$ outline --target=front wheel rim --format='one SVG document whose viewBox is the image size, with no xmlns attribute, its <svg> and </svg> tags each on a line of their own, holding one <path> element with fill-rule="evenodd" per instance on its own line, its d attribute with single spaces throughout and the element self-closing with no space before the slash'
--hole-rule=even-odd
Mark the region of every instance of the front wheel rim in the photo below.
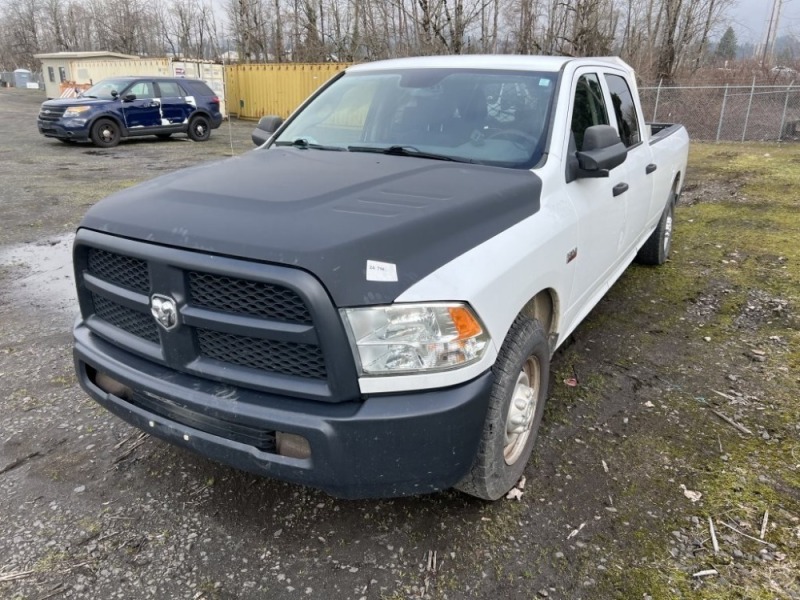
<svg viewBox="0 0 800 600">
<path fill-rule="evenodd" d="M 513 465 L 520 458 L 530 438 L 538 401 L 541 377 L 541 369 L 537 358 L 532 356 L 527 359 L 518 375 L 509 406 L 506 422 L 504 442 L 504 459 L 507 465 Z"/>
</svg>

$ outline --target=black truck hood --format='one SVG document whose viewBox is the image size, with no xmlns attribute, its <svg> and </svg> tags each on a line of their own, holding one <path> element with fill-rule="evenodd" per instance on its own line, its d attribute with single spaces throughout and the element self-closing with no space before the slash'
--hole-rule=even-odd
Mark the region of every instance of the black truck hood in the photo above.
<svg viewBox="0 0 800 600">
<path fill-rule="evenodd" d="M 253 151 L 236 158 L 198 166 L 161 177 L 114 194 L 90 208 L 80 227 L 180 248 L 299 267 L 315 275 L 325 285 L 338 307 L 389 303 L 409 287 L 439 267 L 539 210 L 541 180 L 529 171 L 379 154 L 276 148 Z M 397 281 L 372 281 L 367 276 L 367 260 L 396 265 Z"/>
</svg>

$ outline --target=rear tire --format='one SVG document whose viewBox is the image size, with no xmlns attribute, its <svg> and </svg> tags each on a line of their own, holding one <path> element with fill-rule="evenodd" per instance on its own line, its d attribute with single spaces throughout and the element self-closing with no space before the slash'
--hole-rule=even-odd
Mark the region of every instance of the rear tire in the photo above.
<svg viewBox="0 0 800 600">
<path fill-rule="evenodd" d="M 211 129 L 210 124 L 207 118 L 201 115 L 198 115 L 191 118 L 188 125 L 188 132 L 187 130 L 188 137 L 194 141 L 206 141 L 210 138 Z"/>
<path fill-rule="evenodd" d="M 674 221 L 674 208 L 676 197 L 676 192 L 674 186 L 670 193 L 670 197 L 659 222 L 656 228 L 638 252 L 635 258 L 636 262 L 646 265 L 661 265 L 665 263 L 669 256 L 672 240 Z"/>
<path fill-rule="evenodd" d="M 115 147 L 119 143 L 121 136 L 121 132 L 117 123 L 110 119 L 102 118 L 95 122 L 91 129 L 91 140 L 97 147 L 108 148 Z"/>
<path fill-rule="evenodd" d="M 495 378 L 490 397 L 489 407 L 477 455 L 468 475 L 454 487 L 458 490 L 485 500 L 497 500 L 508 492 L 518 481 L 528 463 L 541 421 L 547 396 L 550 356 L 546 334 L 540 322 L 520 314 L 516 319 L 504 341 L 492 370 Z"/>
</svg>

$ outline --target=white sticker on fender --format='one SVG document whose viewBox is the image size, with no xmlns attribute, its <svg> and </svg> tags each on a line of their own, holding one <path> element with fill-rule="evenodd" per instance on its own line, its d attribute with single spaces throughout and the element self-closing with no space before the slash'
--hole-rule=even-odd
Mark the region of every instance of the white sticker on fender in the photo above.
<svg viewBox="0 0 800 600">
<path fill-rule="evenodd" d="M 388 263 L 370 260 L 367 260 L 366 267 L 366 281 L 398 282 L 396 265 L 392 263 Z"/>
</svg>

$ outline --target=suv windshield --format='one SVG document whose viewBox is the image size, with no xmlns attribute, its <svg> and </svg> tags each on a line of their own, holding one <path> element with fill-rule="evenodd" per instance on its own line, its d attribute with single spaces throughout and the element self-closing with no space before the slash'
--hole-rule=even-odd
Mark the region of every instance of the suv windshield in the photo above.
<svg viewBox="0 0 800 600">
<path fill-rule="evenodd" d="M 121 80 L 109 79 L 100 82 L 82 93 L 81 96 L 86 97 L 104 99 L 112 99 L 118 95 L 127 86 L 132 82 L 129 80 Z"/>
<path fill-rule="evenodd" d="M 557 73 L 455 69 L 405 69 L 365 73 L 347 73 L 324 90 L 288 124 L 276 141 L 280 145 L 292 144 L 307 148 L 378 152 L 427 158 L 441 158 L 485 164 L 529 168 L 538 162 L 543 152 Z"/>
</svg>

